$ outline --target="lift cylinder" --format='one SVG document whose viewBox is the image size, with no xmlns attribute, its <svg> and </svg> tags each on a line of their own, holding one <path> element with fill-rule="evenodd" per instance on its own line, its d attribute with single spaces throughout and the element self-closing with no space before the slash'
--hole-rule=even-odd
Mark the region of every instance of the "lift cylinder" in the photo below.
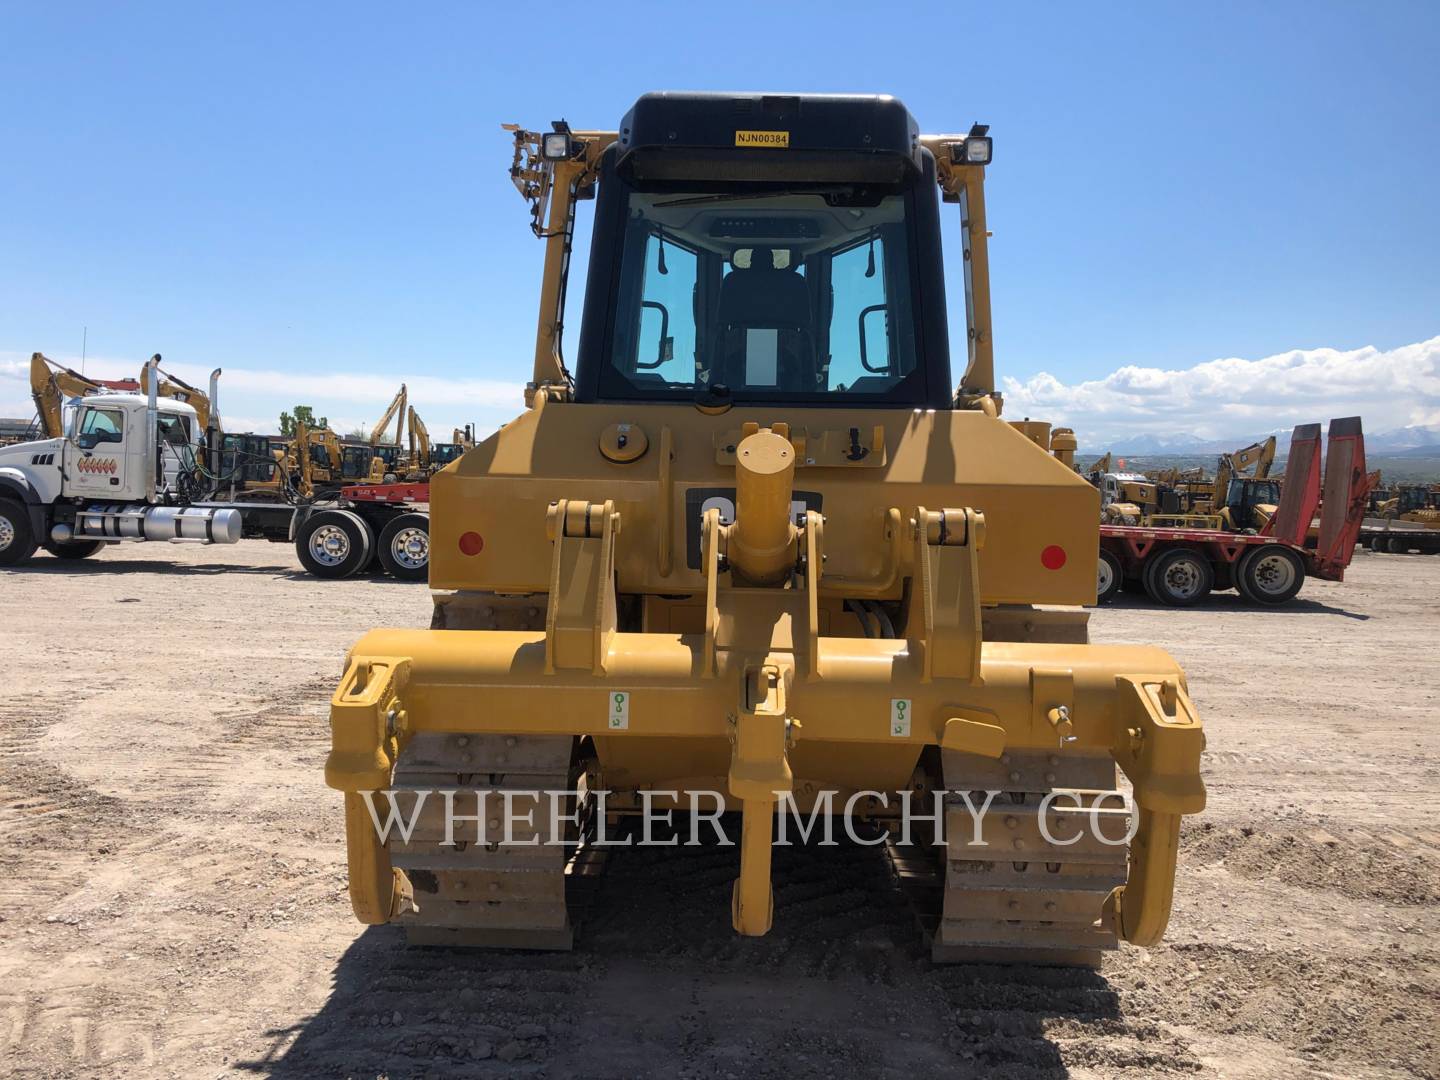
<svg viewBox="0 0 1440 1080">
<path fill-rule="evenodd" d="M 726 550 L 732 572 L 747 584 L 760 586 L 777 585 L 786 579 L 794 567 L 797 530 L 791 513 L 795 452 L 789 440 L 769 430 L 763 430 L 743 438 L 736 450 L 736 519 L 728 535 Z"/>
</svg>

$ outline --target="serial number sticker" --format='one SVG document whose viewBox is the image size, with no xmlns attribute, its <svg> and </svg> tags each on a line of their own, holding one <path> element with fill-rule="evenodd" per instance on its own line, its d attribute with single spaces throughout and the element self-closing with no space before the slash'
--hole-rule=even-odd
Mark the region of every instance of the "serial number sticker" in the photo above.
<svg viewBox="0 0 1440 1080">
<path fill-rule="evenodd" d="M 629 702 L 630 694 L 626 692 L 613 692 L 609 695 L 608 730 L 627 730 L 629 725 Z"/>
<path fill-rule="evenodd" d="M 737 130 L 735 134 L 735 147 L 788 148 L 790 135 L 789 131 Z"/>
<path fill-rule="evenodd" d="M 890 734 L 895 737 L 909 737 L 911 733 L 911 723 L 912 699 L 891 699 Z"/>
</svg>

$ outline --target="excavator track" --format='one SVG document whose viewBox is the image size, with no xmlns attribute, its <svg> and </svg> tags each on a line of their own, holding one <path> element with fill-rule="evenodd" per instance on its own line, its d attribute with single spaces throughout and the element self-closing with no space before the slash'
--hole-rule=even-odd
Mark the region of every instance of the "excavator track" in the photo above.
<svg viewBox="0 0 1440 1080">
<path fill-rule="evenodd" d="M 1128 809 L 1116 788 L 1116 767 L 1108 754 L 1011 751 L 998 760 L 942 750 L 945 827 L 944 861 L 943 896 L 931 948 L 936 962 L 1046 963 L 1098 967 L 1103 952 L 1115 948 L 1118 940 L 1102 914 L 1107 896 L 1126 879 L 1128 853 Z M 987 791 L 998 791 L 977 826 L 960 793 L 968 791 L 976 812 L 984 805 Z M 1041 831 L 1039 815 L 1044 798 L 1052 792 L 1060 792 L 1045 811 L 1045 823 L 1054 844 Z"/>
</svg>

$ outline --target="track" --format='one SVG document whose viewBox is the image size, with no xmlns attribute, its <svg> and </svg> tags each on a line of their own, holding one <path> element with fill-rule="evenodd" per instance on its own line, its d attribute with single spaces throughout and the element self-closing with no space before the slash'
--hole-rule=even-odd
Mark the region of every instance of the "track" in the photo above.
<svg viewBox="0 0 1440 1080">
<path fill-rule="evenodd" d="M 1115 787 L 1115 768 L 1109 758 L 1071 753 L 1007 753 L 1000 761 L 945 751 L 942 765 L 945 797 L 945 845 L 889 846 L 897 873 L 906 881 L 924 926 L 932 936 L 932 957 L 939 963 L 976 962 L 1041 963 L 1099 967 L 1102 953 L 1117 947 L 1118 941 L 1101 916 L 1106 897 L 1125 880 L 1127 813 Z M 1056 794 L 1044 811 L 1045 831 L 1039 819 L 1046 795 Z M 999 792 L 982 815 L 989 791 Z M 926 896 L 927 885 L 939 895 Z"/>
<path fill-rule="evenodd" d="M 409 841 L 390 838 L 391 862 L 412 880 L 415 908 L 398 919 L 412 944 L 567 950 L 573 945 L 573 926 L 567 911 L 567 881 L 585 875 L 587 862 L 578 858 L 579 830 L 562 819 L 577 816 L 573 799 L 544 793 L 575 791 L 580 774 L 573 739 L 566 736 L 423 734 L 410 740 L 396 768 L 392 787 L 407 818 L 420 791 L 428 793 Z M 446 847 L 446 805 L 438 792 L 455 788 L 453 845 Z M 461 832 L 458 819 L 463 815 L 478 818 Z"/>
</svg>

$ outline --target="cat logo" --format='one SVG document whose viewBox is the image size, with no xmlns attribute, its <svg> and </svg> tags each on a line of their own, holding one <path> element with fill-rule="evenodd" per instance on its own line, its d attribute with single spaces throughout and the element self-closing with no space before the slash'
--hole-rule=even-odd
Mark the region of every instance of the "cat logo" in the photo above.
<svg viewBox="0 0 1440 1080">
<path fill-rule="evenodd" d="M 79 471 L 86 473 L 112 475 L 117 472 L 118 464 L 115 459 L 82 458 L 77 465 Z"/>
<path fill-rule="evenodd" d="M 788 148 L 790 132 L 784 131 L 737 130 L 735 134 L 735 147 L 768 148 Z"/>
</svg>

